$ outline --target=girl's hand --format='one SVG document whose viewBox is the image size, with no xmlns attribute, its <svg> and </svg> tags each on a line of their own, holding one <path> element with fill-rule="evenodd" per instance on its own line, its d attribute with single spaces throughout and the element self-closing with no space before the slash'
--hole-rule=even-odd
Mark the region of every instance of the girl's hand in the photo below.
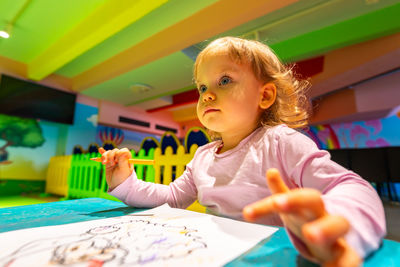
<svg viewBox="0 0 400 267">
<path fill-rule="evenodd" d="M 133 165 L 128 162 L 128 159 L 132 158 L 130 151 L 126 148 L 120 149 L 122 150 L 116 149 L 106 151 L 104 148 L 100 147 L 98 151 L 101 155 L 102 164 L 105 164 L 106 175 L 106 179 L 109 189 L 112 190 L 127 179 L 131 174 L 134 170 Z"/>
<path fill-rule="evenodd" d="M 243 209 L 243 217 L 249 221 L 254 221 L 262 216 L 266 216 L 272 213 L 279 213 L 282 220 L 287 228 L 295 235 L 304 242 L 313 258 L 309 259 L 314 261 L 316 260 L 324 266 L 344 266 L 349 267 L 361 265 L 361 260 L 359 256 L 348 244 L 343 237 L 351 227 L 348 222 L 344 217 L 328 214 L 325 209 L 321 194 L 317 190 L 305 188 L 291 190 L 286 186 L 281 178 L 278 170 L 274 169 L 267 170 L 267 183 L 273 195 L 249 205 Z"/>
</svg>

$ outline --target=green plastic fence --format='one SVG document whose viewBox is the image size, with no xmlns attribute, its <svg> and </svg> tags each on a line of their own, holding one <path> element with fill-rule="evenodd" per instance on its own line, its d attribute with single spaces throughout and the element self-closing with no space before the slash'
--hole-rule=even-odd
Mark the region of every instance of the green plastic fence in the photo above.
<svg viewBox="0 0 400 267">
<path fill-rule="evenodd" d="M 99 162 L 91 161 L 90 158 L 95 157 L 100 157 L 100 153 L 88 153 L 86 154 L 76 154 L 72 156 L 70 169 L 68 175 L 68 192 L 67 199 L 76 198 L 99 197 L 113 200 L 117 200 L 114 196 L 110 196 L 107 192 L 108 189 L 105 176 L 105 166 Z M 138 179 L 144 180 L 154 182 L 154 167 L 151 165 L 136 165 L 135 169 Z M 154 149 L 151 148 L 147 156 L 144 150 L 140 150 L 137 154 L 132 149 L 131 153 L 133 158 L 142 159 L 154 159 Z"/>
</svg>

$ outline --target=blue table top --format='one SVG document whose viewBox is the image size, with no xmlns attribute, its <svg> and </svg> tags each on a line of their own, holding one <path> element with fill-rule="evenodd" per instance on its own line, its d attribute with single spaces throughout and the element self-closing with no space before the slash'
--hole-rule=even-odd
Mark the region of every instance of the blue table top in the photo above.
<svg viewBox="0 0 400 267">
<path fill-rule="evenodd" d="M 0 209 L 0 232 L 5 232 L 15 230 L 28 228 L 72 223 L 121 216 L 134 212 L 142 211 L 144 209 L 139 209 L 127 206 L 123 203 L 99 198 L 88 198 L 86 199 L 81 199 L 22 206 Z M 300 256 L 291 243 L 284 229 L 279 227 L 279 230 L 266 240 L 260 243 L 251 250 L 225 266 L 317 266 L 306 260 Z M 384 240 L 380 249 L 366 259 L 364 263 L 365 267 L 390 266 L 400 266 L 400 243 L 389 240 Z"/>
</svg>

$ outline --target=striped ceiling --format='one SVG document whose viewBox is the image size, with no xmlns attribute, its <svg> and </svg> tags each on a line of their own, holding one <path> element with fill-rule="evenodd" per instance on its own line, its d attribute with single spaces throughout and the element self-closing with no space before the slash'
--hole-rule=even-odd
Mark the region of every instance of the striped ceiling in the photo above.
<svg viewBox="0 0 400 267">
<path fill-rule="evenodd" d="M 147 109 L 154 108 L 154 102 L 194 89 L 191 72 L 194 57 L 208 42 L 220 36 L 231 35 L 257 39 L 270 45 L 284 62 L 298 62 L 327 55 L 345 48 L 396 35 L 400 30 L 400 4 L 398 0 L 282 0 L 278 1 L 242 0 L 206 0 L 198 1 L 176 0 L 22 0 L 1 0 L 0 5 L 0 30 L 12 24 L 11 38 L 0 40 L 0 72 L 81 93 L 94 98 L 103 99 L 128 106 L 134 105 Z M 324 79 L 319 79 L 312 94 L 313 98 L 328 93 L 322 86 Z M 151 90 L 136 90 L 140 84 L 150 85 Z M 386 53 L 399 50 L 399 44 Z M 371 61 L 384 55 L 380 54 L 368 60 Z M 340 88 L 331 85 L 330 92 Z"/>
</svg>

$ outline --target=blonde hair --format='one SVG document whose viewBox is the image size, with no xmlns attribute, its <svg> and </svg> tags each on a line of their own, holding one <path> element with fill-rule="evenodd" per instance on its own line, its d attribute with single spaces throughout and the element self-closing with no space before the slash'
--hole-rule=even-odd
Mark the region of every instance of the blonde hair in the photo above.
<svg viewBox="0 0 400 267">
<path fill-rule="evenodd" d="M 223 37 L 213 41 L 203 50 L 199 54 L 194 65 L 194 78 L 196 81 L 197 75 L 197 68 L 206 55 L 210 54 L 221 53 L 227 55 L 235 62 L 239 64 L 249 64 L 257 80 L 265 84 L 271 82 L 276 86 L 277 90 L 276 100 L 272 106 L 263 112 L 260 119 L 260 124 L 264 126 L 273 126 L 281 124 L 285 124 L 292 128 L 303 128 L 307 126 L 309 116 L 308 112 L 309 108 L 309 103 L 305 94 L 310 85 L 309 81 L 296 79 L 293 67 L 288 67 L 281 63 L 273 51 L 266 45 L 260 42 L 233 37 Z"/>
</svg>

